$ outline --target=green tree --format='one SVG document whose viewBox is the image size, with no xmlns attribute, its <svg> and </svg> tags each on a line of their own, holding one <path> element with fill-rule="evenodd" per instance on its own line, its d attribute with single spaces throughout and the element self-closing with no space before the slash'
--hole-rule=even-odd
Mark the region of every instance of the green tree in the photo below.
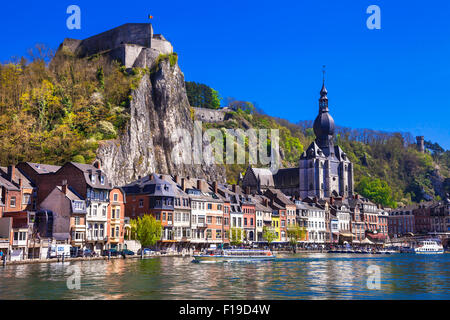
<svg viewBox="0 0 450 320">
<path fill-rule="evenodd" d="M 162 227 L 161 222 L 155 219 L 152 215 L 147 214 L 139 218 L 132 223 L 130 222 L 132 229 L 132 236 L 133 234 L 133 225 L 135 225 L 135 239 L 141 243 L 142 247 L 146 247 L 153 246 L 157 243 L 157 241 L 161 240 L 162 231 Z"/>
<path fill-rule="evenodd" d="M 185 82 L 187 96 L 189 101 L 190 106 L 195 107 L 201 108 L 218 109 L 220 108 L 220 104 L 221 98 L 218 92 L 212 88 L 204 84 L 193 82 Z"/>
<path fill-rule="evenodd" d="M 263 229 L 263 238 L 267 241 L 269 245 L 277 238 L 275 231 L 273 229 L 266 226 L 264 226 Z"/>
<path fill-rule="evenodd" d="M 391 207 L 396 207 L 396 204 L 392 196 L 392 191 L 387 182 L 380 179 L 379 178 L 363 177 L 358 184 L 355 191 L 377 204 L 380 204 L 384 206 Z"/>
<path fill-rule="evenodd" d="M 231 229 L 227 231 L 228 235 L 228 237 L 230 240 L 230 244 L 236 246 L 240 245 L 242 242 L 242 229 L 238 228 L 231 228 Z"/>
<path fill-rule="evenodd" d="M 298 242 L 298 241 L 305 240 L 306 236 L 306 229 L 297 225 L 296 226 L 290 227 L 287 230 L 287 235 L 289 239 L 289 241 L 292 247 L 294 252 L 296 251 L 296 246 Z"/>
</svg>

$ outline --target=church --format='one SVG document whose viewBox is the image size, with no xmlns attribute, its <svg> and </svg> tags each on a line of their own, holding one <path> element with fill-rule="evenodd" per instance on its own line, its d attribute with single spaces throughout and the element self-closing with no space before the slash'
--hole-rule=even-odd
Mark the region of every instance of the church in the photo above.
<svg viewBox="0 0 450 320">
<path fill-rule="evenodd" d="M 316 197 L 320 199 L 343 196 L 346 197 L 352 196 L 354 191 L 353 166 L 347 156 L 339 146 L 334 144 L 335 126 L 334 120 L 329 113 L 327 91 L 324 80 L 320 93 L 319 104 L 319 112 L 314 122 L 313 128 L 316 138 L 301 156 L 299 162 L 299 167 L 295 168 L 285 168 L 281 169 L 273 176 L 269 169 L 257 168 L 248 167 L 245 175 L 242 179 L 242 185 L 244 189 L 249 188 L 251 192 L 263 192 L 268 188 L 274 188 L 279 189 L 287 195 L 292 196 L 299 197 L 303 199 L 307 197 Z"/>
</svg>

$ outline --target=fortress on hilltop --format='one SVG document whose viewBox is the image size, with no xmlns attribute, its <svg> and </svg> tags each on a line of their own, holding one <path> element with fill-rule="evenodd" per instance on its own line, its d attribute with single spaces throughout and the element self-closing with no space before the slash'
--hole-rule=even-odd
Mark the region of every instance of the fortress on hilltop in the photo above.
<svg viewBox="0 0 450 320">
<path fill-rule="evenodd" d="M 154 34 L 152 24 L 148 23 L 128 23 L 123 25 L 85 39 L 81 40 L 66 38 L 57 51 L 63 50 L 67 50 L 75 54 L 80 57 L 86 57 L 98 54 L 105 54 L 112 58 L 121 61 L 127 68 L 138 67 L 146 67 L 161 54 L 169 54 L 173 53 L 173 48 L 170 42 L 165 39 L 161 34 Z"/>
</svg>

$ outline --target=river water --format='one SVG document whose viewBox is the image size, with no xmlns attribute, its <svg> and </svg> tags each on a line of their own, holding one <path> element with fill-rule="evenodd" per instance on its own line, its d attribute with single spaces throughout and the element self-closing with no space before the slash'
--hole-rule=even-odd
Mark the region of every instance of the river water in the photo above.
<svg viewBox="0 0 450 320">
<path fill-rule="evenodd" d="M 35 264 L 0 267 L 0 299 L 272 299 L 450 299 L 450 254 L 432 255 L 399 254 L 389 255 L 370 255 L 311 253 L 279 256 L 276 261 L 255 262 L 203 263 L 191 263 L 192 257 L 162 257 L 141 259 L 126 259 L 40 264 Z M 76 288 L 76 278 L 79 273 L 79 289 Z M 379 273 L 379 282 L 375 279 Z"/>
</svg>

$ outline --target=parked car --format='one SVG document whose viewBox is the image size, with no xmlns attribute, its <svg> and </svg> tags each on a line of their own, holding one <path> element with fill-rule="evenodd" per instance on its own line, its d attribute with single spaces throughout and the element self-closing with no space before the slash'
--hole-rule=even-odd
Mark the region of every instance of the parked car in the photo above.
<svg viewBox="0 0 450 320">
<path fill-rule="evenodd" d="M 92 250 L 88 249 L 83 249 L 85 250 L 82 250 L 81 256 L 86 257 L 94 257 L 95 255 L 95 254 Z"/>
<path fill-rule="evenodd" d="M 129 255 L 134 255 L 136 254 L 132 251 L 127 249 L 123 249 L 120 253 L 120 254 Z"/>
<path fill-rule="evenodd" d="M 108 256 L 110 252 L 111 257 L 112 256 L 117 256 L 119 253 L 116 249 L 112 248 L 113 249 L 104 250 L 102 255 L 104 256 Z"/>
<path fill-rule="evenodd" d="M 155 253 L 156 252 L 148 248 L 144 248 L 142 249 L 144 257 L 146 255 L 154 255 Z M 139 255 L 141 255 L 141 249 L 139 249 L 137 253 Z"/>
</svg>

